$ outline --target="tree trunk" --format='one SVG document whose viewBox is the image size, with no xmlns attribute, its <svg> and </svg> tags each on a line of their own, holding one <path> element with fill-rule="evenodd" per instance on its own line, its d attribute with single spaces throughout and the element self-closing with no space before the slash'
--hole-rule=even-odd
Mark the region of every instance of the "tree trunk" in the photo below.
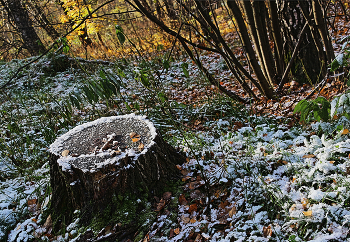
<svg viewBox="0 0 350 242">
<path fill-rule="evenodd" d="M 47 33 L 51 38 L 53 41 L 57 40 L 60 36 L 60 35 L 56 30 L 54 27 L 47 18 L 44 13 L 44 10 L 36 3 L 38 2 L 31 0 L 33 1 L 27 1 L 26 3 L 28 8 L 32 10 L 34 17 L 41 27 L 44 28 Z"/>
<path fill-rule="evenodd" d="M 175 165 L 183 163 L 186 159 L 163 140 L 150 121 L 141 116 L 129 115 L 102 118 L 92 122 L 78 126 L 59 138 L 51 145 L 50 170 L 52 191 L 51 210 L 53 219 L 56 223 L 53 228 L 58 231 L 62 222 L 69 223 L 75 210 L 81 210 L 83 215 L 80 221 L 85 225 L 89 224 L 94 217 L 104 212 L 105 208 L 109 206 L 115 207 L 116 197 L 128 194 L 139 194 L 141 189 L 148 192 L 149 197 L 159 194 L 164 188 L 170 179 L 178 177 L 178 171 Z"/>
<path fill-rule="evenodd" d="M 6 3 L 4 0 L 0 0 L 1 3 L 5 8 L 18 31 L 21 35 L 22 39 L 24 43 L 24 48 L 28 50 L 31 55 L 38 55 L 43 53 L 47 50 L 43 45 L 33 26 L 32 27 L 32 22 L 29 16 L 27 11 L 20 0 L 8 0 Z"/>
</svg>

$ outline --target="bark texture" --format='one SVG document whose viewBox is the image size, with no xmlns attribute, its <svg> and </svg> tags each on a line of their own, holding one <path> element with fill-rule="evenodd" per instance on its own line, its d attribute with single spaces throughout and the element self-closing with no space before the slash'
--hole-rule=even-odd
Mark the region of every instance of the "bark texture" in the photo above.
<svg viewBox="0 0 350 242">
<path fill-rule="evenodd" d="M 31 55 L 38 55 L 43 53 L 47 50 L 43 45 L 32 24 L 32 22 L 21 0 L 10 0 L 6 1 L 4 0 L 0 0 L 0 3 L 4 6 L 6 11 L 8 12 L 9 16 L 17 30 L 20 34 L 24 43 L 24 48 L 28 50 Z"/>
</svg>

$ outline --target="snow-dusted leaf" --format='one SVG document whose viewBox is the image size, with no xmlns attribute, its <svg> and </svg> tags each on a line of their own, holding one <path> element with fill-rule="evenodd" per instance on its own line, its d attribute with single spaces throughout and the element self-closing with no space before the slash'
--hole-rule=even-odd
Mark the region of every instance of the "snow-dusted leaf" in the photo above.
<svg viewBox="0 0 350 242">
<path fill-rule="evenodd" d="M 68 155 L 70 151 L 68 150 L 64 150 L 63 152 L 62 150 L 62 155 L 63 157 L 68 156 Z"/>
<path fill-rule="evenodd" d="M 304 216 L 308 217 L 312 216 L 312 210 L 308 210 L 310 211 L 303 211 Z"/>
</svg>

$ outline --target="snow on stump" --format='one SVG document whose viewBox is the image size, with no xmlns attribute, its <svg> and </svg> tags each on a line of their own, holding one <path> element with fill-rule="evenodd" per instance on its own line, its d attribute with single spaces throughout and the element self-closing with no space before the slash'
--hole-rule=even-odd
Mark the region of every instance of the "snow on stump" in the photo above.
<svg viewBox="0 0 350 242">
<path fill-rule="evenodd" d="M 162 190 L 169 179 L 176 178 L 179 174 L 175 164 L 181 164 L 185 161 L 184 157 L 162 139 L 152 123 L 144 117 L 131 114 L 122 116 L 105 117 L 76 127 L 60 137 L 50 146 L 50 170 L 52 191 L 51 210 L 54 224 L 67 223 L 71 221 L 74 210 L 81 210 L 87 223 L 96 215 L 101 212 L 113 200 L 113 196 L 123 195 L 125 193 L 137 193 L 140 187 L 144 188 L 153 196 Z"/>
</svg>

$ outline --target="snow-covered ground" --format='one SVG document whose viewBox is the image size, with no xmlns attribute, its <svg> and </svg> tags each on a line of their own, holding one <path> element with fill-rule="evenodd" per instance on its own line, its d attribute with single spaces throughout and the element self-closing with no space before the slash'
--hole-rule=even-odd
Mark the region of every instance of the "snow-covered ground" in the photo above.
<svg viewBox="0 0 350 242">
<path fill-rule="evenodd" d="M 1 92 L 0 161 L 0 241 L 75 241 L 82 230 L 77 220 L 68 226 L 65 233 L 54 237 L 50 232 L 50 222 L 45 214 L 50 197 L 48 155 L 48 148 L 55 139 L 77 125 L 97 119 L 97 109 L 104 115 L 118 115 L 134 111 L 148 116 L 164 133 L 172 145 L 179 147 L 188 154 L 188 162 L 177 168 L 184 174 L 184 192 L 182 197 L 172 197 L 178 204 L 177 219 L 171 219 L 168 213 L 160 213 L 143 241 L 183 241 L 191 239 L 200 241 L 350 241 L 350 179 L 350 158 L 349 120 L 343 117 L 329 123 L 319 122 L 303 128 L 298 125 L 287 126 L 288 120 L 283 117 L 259 117 L 249 114 L 249 109 L 234 110 L 214 102 L 227 102 L 210 100 L 216 98 L 214 87 L 207 87 L 202 81 L 198 81 L 200 74 L 193 65 L 189 64 L 190 78 L 184 78 L 180 63 L 174 63 L 171 68 L 160 75 L 163 84 L 156 89 L 165 93 L 177 118 L 175 122 L 145 104 L 155 93 L 146 89 L 136 80 L 142 68 L 132 65 L 115 67 L 103 66 L 105 71 L 114 75 L 122 67 L 125 73 L 124 84 L 120 91 L 125 100 L 120 97 L 116 98 L 122 110 L 115 108 L 106 112 L 106 103 L 100 102 L 94 105 L 82 100 L 81 108 L 64 109 L 70 93 L 82 93 L 82 86 L 101 77 L 98 67 L 89 71 L 90 77 L 80 71 L 72 68 L 51 75 L 42 72 L 42 66 L 49 65 L 49 60 L 44 59 L 22 72 L 22 76 Z M 0 67 L 0 84 L 5 83 L 11 74 L 24 61 L 13 61 Z M 180 132 L 172 123 L 196 123 L 203 127 L 194 132 L 185 129 Z M 134 107 L 136 103 L 145 109 L 128 111 L 125 103 Z M 210 197 L 203 190 L 206 185 L 211 192 Z M 220 64 L 215 58 L 211 63 Z M 184 106 L 179 101 L 189 104 Z"/>
</svg>

